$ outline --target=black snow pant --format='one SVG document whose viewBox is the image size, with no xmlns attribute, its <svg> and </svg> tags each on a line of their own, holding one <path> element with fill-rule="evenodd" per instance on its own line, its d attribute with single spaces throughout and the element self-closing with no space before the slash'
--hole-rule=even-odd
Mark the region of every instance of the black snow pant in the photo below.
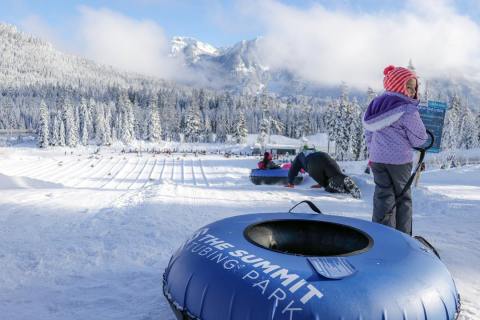
<svg viewBox="0 0 480 320">
<path fill-rule="evenodd" d="M 346 176 L 342 172 L 337 162 L 326 153 L 324 152 L 316 152 L 307 156 L 307 167 L 306 169 L 310 177 L 314 179 L 320 186 L 325 187 L 329 186 L 329 179 L 334 177 L 338 177 L 343 185 L 343 180 Z"/>
<path fill-rule="evenodd" d="M 377 163 L 371 163 L 371 168 L 374 176 L 375 188 L 373 203 L 373 214 L 372 221 L 380 223 L 394 228 L 410 235 L 412 231 L 412 206 L 411 189 L 409 188 L 404 194 L 401 201 L 389 215 L 388 212 L 392 208 L 410 177 L 412 168 L 412 163 L 398 165 Z"/>
</svg>

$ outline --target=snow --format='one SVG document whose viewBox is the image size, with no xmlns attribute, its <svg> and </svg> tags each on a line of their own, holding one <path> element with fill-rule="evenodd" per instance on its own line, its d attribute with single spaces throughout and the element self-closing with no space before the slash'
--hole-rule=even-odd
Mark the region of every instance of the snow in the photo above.
<svg viewBox="0 0 480 320">
<path fill-rule="evenodd" d="M 198 60 L 200 55 L 214 56 L 218 56 L 220 53 L 218 49 L 211 45 L 197 40 L 193 38 L 176 36 L 172 38 L 171 43 L 171 56 L 178 56 L 182 52 L 184 52 L 186 48 L 189 48 L 191 52 L 190 51 L 192 61 L 194 62 Z"/>
<path fill-rule="evenodd" d="M 371 176 L 363 173 L 365 162 L 345 162 L 340 165 L 358 182 L 364 199 L 358 200 L 342 195 L 328 194 L 322 190 L 308 188 L 313 183 L 309 178 L 294 190 L 278 186 L 253 186 L 248 179 L 249 170 L 255 166 L 259 158 L 215 155 L 122 153 L 115 148 L 103 148 L 96 154 L 89 148 L 44 150 L 17 147 L 0 149 L 0 312 L 2 319 L 175 319 L 162 293 L 162 275 L 172 253 L 197 229 L 206 224 L 229 216 L 260 212 L 286 211 L 302 200 L 313 200 L 326 214 L 346 216 L 370 220 L 374 185 Z M 414 191 L 414 233 L 424 236 L 436 247 L 455 280 L 462 299 L 462 319 L 480 319 L 480 254 L 478 249 L 480 245 L 480 164 L 443 170 L 432 168 L 422 174 L 419 185 Z"/>
</svg>

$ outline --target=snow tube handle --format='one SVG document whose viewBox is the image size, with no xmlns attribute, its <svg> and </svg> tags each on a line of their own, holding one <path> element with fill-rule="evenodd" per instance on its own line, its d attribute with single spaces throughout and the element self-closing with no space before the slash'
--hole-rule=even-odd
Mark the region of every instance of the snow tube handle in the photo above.
<svg viewBox="0 0 480 320">
<path fill-rule="evenodd" d="M 424 152 L 431 148 L 433 145 L 435 141 L 433 133 L 429 130 L 427 128 L 426 132 L 429 137 L 430 142 L 427 146 L 423 147 L 414 147 L 413 149 L 417 150 L 418 151 Z"/>
<path fill-rule="evenodd" d="M 291 211 L 299 205 L 303 203 L 304 203 L 308 204 L 312 211 L 313 211 L 319 214 L 323 214 L 319 208 L 312 202 L 308 200 L 304 200 L 298 203 L 294 206 L 287 212 L 291 213 L 295 213 Z"/>
</svg>

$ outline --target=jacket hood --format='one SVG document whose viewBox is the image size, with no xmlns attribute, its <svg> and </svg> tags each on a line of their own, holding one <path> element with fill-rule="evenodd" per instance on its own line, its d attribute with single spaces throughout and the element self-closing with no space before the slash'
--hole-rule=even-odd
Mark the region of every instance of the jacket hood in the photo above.
<svg viewBox="0 0 480 320">
<path fill-rule="evenodd" d="M 371 102 L 366 111 L 364 116 L 363 123 L 366 130 L 373 131 L 378 131 L 396 122 L 405 112 L 408 105 L 418 106 L 419 102 L 418 100 L 412 99 L 402 94 L 387 91 L 376 98 Z"/>
</svg>

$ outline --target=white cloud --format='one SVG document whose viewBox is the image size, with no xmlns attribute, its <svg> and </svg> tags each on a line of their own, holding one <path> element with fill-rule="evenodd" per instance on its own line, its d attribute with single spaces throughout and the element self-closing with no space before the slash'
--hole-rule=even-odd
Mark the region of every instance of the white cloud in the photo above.
<svg viewBox="0 0 480 320">
<path fill-rule="evenodd" d="M 153 21 L 133 19 L 108 9 L 100 9 L 96 10 L 88 7 L 79 8 L 81 14 L 80 25 L 80 38 L 84 46 L 83 50 L 86 56 L 98 62 L 126 70 L 168 79 L 178 79 L 182 74 L 182 66 L 180 62 L 169 57 L 170 43 L 160 26 Z"/>
<path fill-rule="evenodd" d="M 20 25 L 23 30 L 30 34 L 33 34 L 38 37 L 44 40 L 53 43 L 60 43 L 58 36 L 54 29 L 49 26 L 47 22 L 43 20 L 39 15 L 31 14 L 20 20 Z"/>
<path fill-rule="evenodd" d="M 307 80 L 329 85 L 337 85 L 342 81 L 359 88 L 364 88 L 368 86 L 381 87 L 384 67 L 390 64 L 406 66 L 411 58 L 419 75 L 424 78 L 442 76 L 453 72 L 472 77 L 479 75 L 480 67 L 480 26 L 469 17 L 460 15 L 452 6 L 453 1 L 426 0 L 409 2 L 402 11 L 391 13 L 380 12 L 359 14 L 347 11 L 329 10 L 319 5 L 304 9 L 295 8 L 273 0 L 266 0 L 259 3 L 247 0 L 242 2 L 248 13 L 264 22 L 266 29 L 262 51 L 267 64 L 274 68 L 287 68 L 297 72 Z"/>
</svg>

